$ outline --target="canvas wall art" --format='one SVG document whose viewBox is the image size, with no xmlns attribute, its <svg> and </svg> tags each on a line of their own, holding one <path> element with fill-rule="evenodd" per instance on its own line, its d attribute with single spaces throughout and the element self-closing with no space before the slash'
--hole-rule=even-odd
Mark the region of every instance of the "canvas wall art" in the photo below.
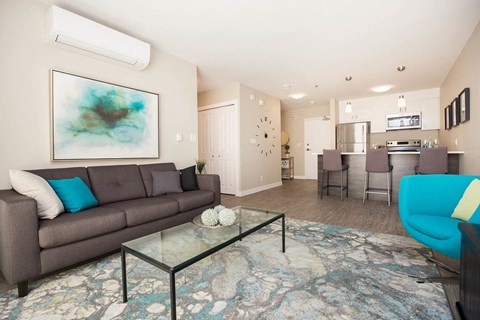
<svg viewBox="0 0 480 320">
<path fill-rule="evenodd" d="M 157 94 L 78 76 L 52 69 L 52 160 L 97 159 L 126 158 L 159 158 L 159 98 Z"/>
<path fill-rule="evenodd" d="M 463 122 L 470 120 L 470 90 L 469 88 L 465 88 L 459 95 L 459 102 L 460 108 L 459 106 L 460 112 L 460 121 Z"/>
</svg>

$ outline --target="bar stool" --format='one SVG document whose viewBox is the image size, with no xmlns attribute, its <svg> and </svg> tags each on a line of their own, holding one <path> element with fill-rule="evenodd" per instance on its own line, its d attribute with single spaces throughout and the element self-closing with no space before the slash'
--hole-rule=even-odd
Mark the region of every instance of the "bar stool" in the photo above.
<svg viewBox="0 0 480 320">
<path fill-rule="evenodd" d="M 369 194 L 386 194 L 387 196 L 388 205 L 390 206 L 391 202 L 392 194 L 392 175 L 393 167 L 389 163 L 388 153 L 387 149 L 383 148 L 384 149 L 368 149 L 366 156 L 366 173 L 364 185 L 363 203 L 364 203 Z M 370 188 L 369 183 L 369 177 L 370 173 L 386 173 L 387 181 L 387 189 L 375 188 Z"/>
<path fill-rule="evenodd" d="M 349 164 L 343 164 L 341 158 L 341 151 L 333 149 L 323 149 L 323 173 L 322 178 L 321 199 L 323 199 L 323 191 L 326 187 L 327 191 L 327 195 L 329 195 L 329 187 L 339 187 L 340 189 L 341 200 L 343 200 L 343 190 L 346 190 L 346 197 L 348 197 L 348 172 Z M 330 185 L 330 172 L 340 172 L 340 185 Z M 343 172 L 346 171 L 346 186 L 344 186 Z M 325 174 L 327 177 L 327 185 L 325 185 Z"/>
<path fill-rule="evenodd" d="M 419 165 L 414 167 L 415 174 L 448 174 L 448 158 L 447 147 L 439 147 L 437 148 L 424 148 L 420 149 Z"/>
</svg>

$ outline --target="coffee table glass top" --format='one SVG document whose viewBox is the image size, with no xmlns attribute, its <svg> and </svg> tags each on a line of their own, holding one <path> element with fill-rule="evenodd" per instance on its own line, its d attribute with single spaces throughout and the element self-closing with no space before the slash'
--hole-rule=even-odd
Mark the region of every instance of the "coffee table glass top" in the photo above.
<svg viewBox="0 0 480 320">
<path fill-rule="evenodd" d="M 191 222 L 187 223 L 137 239 L 122 244 L 123 247 L 142 255 L 149 260 L 164 268 L 172 270 L 182 268 L 195 262 L 210 254 L 211 251 L 217 251 L 219 247 L 223 247 L 236 241 L 270 223 L 281 218 L 284 214 L 282 213 L 242 207 L 236 207 L 231 209 L 237 214 L 237 219 L 234 225 L 226 227 L 214 228 L 209 228 L 197 225 Z"/>
</svg>

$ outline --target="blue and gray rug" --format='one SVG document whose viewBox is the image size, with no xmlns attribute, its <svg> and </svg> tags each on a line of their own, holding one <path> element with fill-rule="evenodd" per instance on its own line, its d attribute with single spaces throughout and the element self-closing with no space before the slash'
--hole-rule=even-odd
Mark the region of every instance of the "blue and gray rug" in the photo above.
<svg viewBox="0 0 480 320">
<path fill-rule="evenodd" d="M 281 224 L 273 224 L 195 264 L 177 274 L 177 316 L 182 319 L 435 319 L 452 319 L 442 286 L 438 284 L 418 284 L 407 275 L 428 276 L 437 276 L 436 268 L 425 261 L 421 254 L 428 254 L 428 249 L 408 238 L 287 219 L 286 254 L 281 252 Z M 0 319 L 170 319 L 169 288 L 169 279 L 166 273 L 132 256 L 127 255 L 129 296 L 129 303 L 121 304 L 121 278 L 120 255 L 116 254 L 100 260 L 33 283 L 29 295 L 20 299 L 16 299 L 16 290 L 0 293 Z"/>
</svg>

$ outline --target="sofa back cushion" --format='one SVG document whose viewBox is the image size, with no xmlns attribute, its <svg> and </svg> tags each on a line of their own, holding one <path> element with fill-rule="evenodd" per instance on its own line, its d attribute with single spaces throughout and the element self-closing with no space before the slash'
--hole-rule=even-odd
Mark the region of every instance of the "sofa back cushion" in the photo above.
<svg viewBox="0 0 480 320">
<path fill-rule="evenodd" d="M 96 166 L 87 168 L 88 173 L 91 183 L 91 188 L 100 205 L 120 201 L 146 197 L 146 195 L 139 169 L 137 165 L 116 165 L 112 166 Z"/>
<path fill-rule="evenodd" d="M 86 167 L 73 167 L 71 168 L 64 168 L 48 169 L 28 170 L 28 172 L 35 174 L 42 177 L 46 180 L 53 180 L 68 179 L 78 177 L 83 180 L 88 187 L 91 188 L 91 186 Z"/>
<path fill-rule="evenodd" d="M 142 177 L 144 186 L 148 197 L 151 197 L 153 193 L 153 183 L 152 172 L 159 171 L 176 171 L 176 168 L 174 163 L 159 163 L 155 164 L 139 165 L 140 172 Z"/>
</svg>

